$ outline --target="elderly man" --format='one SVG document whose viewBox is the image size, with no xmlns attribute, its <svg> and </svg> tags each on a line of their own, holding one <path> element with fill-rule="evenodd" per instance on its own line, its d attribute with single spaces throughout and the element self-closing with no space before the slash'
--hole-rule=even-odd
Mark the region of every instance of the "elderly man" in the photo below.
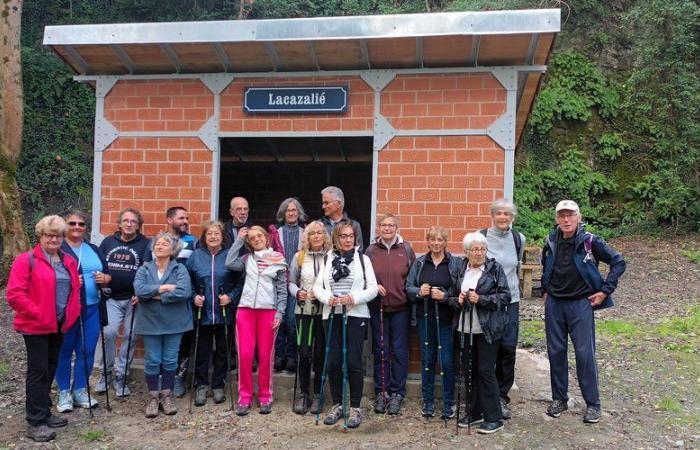
<svg viewBox="0 0 700 450">
<path fill-rule="evenodd" d="M 328 186 L 321 191 L 322 197 L 322 208 L 325 216 L 321 219 L 329 235 L 331 235 L 335 224 L 344 219 L 350 221 L 356 237 L 357 244 L 361 251 L 364 247 L 363 242 L 363 238 L 359 222 L 348 217 L 347 213 L 344 212 L 344 195 L 342 190 L 335 186 Z"/>
<path fill-rule="evenodd" d="M 587 405 L 583 419 L 584 423 L 597 423 L 601 417 L 601 413 L 595 352 L 595 331 L 594 310 L 613 306 L 611 295 L 617 286 L 618 280 L 625 270 L 625 261 L 619 253 L 609 247 L 601 238 L 585 231 L 577 203 L 570 200 L 561 200 L 556 207 L 557 228 L 548 236 L 542 251 L 542 286 L 546 293 L 545 314 L 545 328 L 550 366 L 552 400 L 546 413 L 555 419 L 568 409 L 568 374 L 567 341 L 570 335 L 575 350 L 577 377 L 583 397 Z M 604 279 L 598 268 L 598 261 L 604 261 L 611 269 Z"/>
<path fill-rule="evenodd" d="M 249 219 L 249 202 L 243 197 L 236 196 L 232 198 L 230 202 L 230 208 L 229 212 L 231 216 L 231 220 L 224 223 L 225 231 L 229 237 L 229 242 L 231 243 L 235 242 L 241 229 L 246 229 L 251 226 Z M 245 253 L 245 246 L 241 251 L 241 253 Z"/>
</svg>

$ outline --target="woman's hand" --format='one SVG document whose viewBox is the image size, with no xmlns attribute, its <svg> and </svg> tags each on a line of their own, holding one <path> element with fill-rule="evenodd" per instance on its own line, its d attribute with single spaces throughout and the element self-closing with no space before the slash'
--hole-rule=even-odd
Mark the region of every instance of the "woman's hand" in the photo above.
<svg viewBox="0 0 700 450">
<path fill-rule="evenodd" d="M 466 297 L 467 294 L 464 292 L 460 292 L 459 296 L 458 297 L 458 301 L 460 306 L 462 306 Z"/>
<path fill-rule="evenodd" d="M 132 296 L 130 302 L 133 307 L 139 303 L 139 299 L 136 295 Z"/>
<path fill-rule="evenodd" d="M 83 285 L 83 275 L 81 274 L 80 273 L 78 277 L 79 279 L 79 286 L 82 287 Z"/>
<path fill-rule="evenodd" d="M 467 297 L 470 303 L 473 304 L 477 304 L 479 299 L 479 294 L 478 294 L 473 290 L 469 290 Z"/>
<path fill-rule="evenodd" d="M 277 330 L 279 327 L 281 323 L 281 320 L 279 319 L 274 319 L 271 325 L 273 330 Z"/>
<path fill-rule="evenodd" d="M 201 308 L 203 305 L 205 298 L 204 296 L 200 295 L 196 295 L 194 298 L 194 305 Z"/>
<path fill-rule="evenodd" d="M 176 288 L 176 285 L 174 284 L 164 284 L 159 286 L 159 293 L 161 293 L 174 292 Z"/>
<path fill-rule="evenodd" d="M 426 283 L 425 283 L 420 286 L 419 295 L 419 296 L 424 297 L 430 295 L 430 285 Z"/>
<path fill-rule="evenodd" d="M 436 287 L 432 287 L 430 290 L 430 294 L 432 299 L 436 301 L 441 301 L 445 299 L 446 297 L 446 293 L 442 290 L 441 289 Z"/>
<path fill-rule="evenodd" d="M 219 297 L 220 305 L 223 306 L 221 307 L 226 306 L 231 303 L 231 298 L 226 294 L 220 294 Z"/>
<path fill-rule="evenodd" d="M 378 292 L 380 296 L 384 297 L 386 294 L 386 290 L 384 286 L 380 284 L 378 284 Z"/>
<path fill-rule="evenodd" d="M 300 303 L 302 303 L 309 299 L 309 295 L 307 291 L 303 289 L 300 289 L 297 293 L 297 299 L 298 299 Z"/>
</svg>

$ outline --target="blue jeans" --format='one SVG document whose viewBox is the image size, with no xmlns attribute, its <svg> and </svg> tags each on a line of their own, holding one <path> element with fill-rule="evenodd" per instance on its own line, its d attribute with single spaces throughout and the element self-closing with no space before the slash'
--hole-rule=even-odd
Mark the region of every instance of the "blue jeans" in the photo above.
<svg viewBox="0 0 700 450">
<path fill-rule="evenodd" d="M 177 368 L 178 352 L 181 338 L 183 333 L 174 333 L 176 334 L 152 335 L 143 335 L 144 349 L 145 353 L 144 358 L 144 371 L 146 375 L 157 375 L 161 374 L 161 370 L 164 372 L 175 372 Z"/>
<path fill-rule="evenodd" d="M 295 308 L 297 300 L 294 296 L 288 295 L 286 308 L 283 320 L 278 331 L 275 343 L 275 352 L 276 358 L 285 358 L 295 360 L 296 358 L 296 325 Z"/>
<path fill-rule="evenodd" d="M 384 312 L 383 317 L 384 335 L 383 339 L 384 349 L 384 368 L 382 373 L 382 363 L 380 332 L 380 313 L 379 308 L 371 310 L 370 323 L 372 330 L 374 373 L 374 383 L 375 393 L 379 394 L 384 386 L 386 392 L 390 394 L 399 394 L 405 397 L 406 393 L 406 383 L 408 371 L 408 334 L 411 309 L 409 308 L 394 312 Z"/>
<path fill-rule="evenodd" d="M 71 364 L 73 355 L 75 355 L 72 390 L 78 390 L 86 387 L 86 366 L 89 374 L 92 370 L 96 346 L 100 332 L 99 317 L 99 304 L 87 306 L 83 319 L 84 346 L 81 334 L 80 320 L 76 322 L 64 336 L 59 354 L 55 377 L 59 390 L 71 390 Z"/>
<path fill-rule="evenodd" d="M 426 334 L 424 318 L 419 318 L 418 323 L 419 343 L 421 350 L 422 395 L 425 402 L 434 402 L 434 390 L 436 367 L 439 369 L 440 366 L 436 364 L 438 350 L 436 328 L 436 319 L 428 319 L 428 329 Z M 440 336 L 442 351 L 440 357 L 442 363 L 443 375 L 442 380 L 444 392 L 444 396 L 443 401 L 446 406 L 454 405 L 454 391 L 455 381 L 453 361 L 452 323 L 443 319 L 440 323 Z M 427 340 L 428 346 L 424 345 Z"/>
<path fill-rule="evenodd" d="M 547 295 L 545 306 L 545 329 L 548 355 L 550 364 L 550 375 L 552 399 L 568 401 L 568 361 L 567 352 L 568 336 L 571 337 L 575 353 L 577 376 L 582 395 L 588 406 L 600 407 L 600 402 L 595 351 L 595 331 L 594 312 L 588 299 L 570 300 L 560 299 Z"/>
</svg>

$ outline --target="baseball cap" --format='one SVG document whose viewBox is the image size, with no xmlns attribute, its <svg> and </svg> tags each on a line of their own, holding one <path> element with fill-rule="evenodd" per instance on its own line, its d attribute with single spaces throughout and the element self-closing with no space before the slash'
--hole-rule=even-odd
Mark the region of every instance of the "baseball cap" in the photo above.
<svg viewBox="0 0 700 450">
<path fill-rule="evenodd" d="M 579 207 L 577 203 L 571 200 L 563 200 L 558 203 L 556 207 L 556 212 L 558 213 L 560 211 L 564 210 L 568 210 L 573 211 L 577 213 L 579 212 Z"/>
</svg>

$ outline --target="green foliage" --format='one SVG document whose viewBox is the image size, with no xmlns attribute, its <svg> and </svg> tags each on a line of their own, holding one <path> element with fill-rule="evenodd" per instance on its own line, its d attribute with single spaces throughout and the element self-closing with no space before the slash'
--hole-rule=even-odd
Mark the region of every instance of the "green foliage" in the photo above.
<svg viewBox="0 0 700 450">
<path fill-rule="evenodd" d="M 681 250 L 681 255 L 685 257 L 691 262 L 695 264 L 700 264 L 700 250 Z"/>
<path fill-rule="evenodd" d="M 640 328 L 637 325 L 627 321 L 610 319 L 611 320 L 602 320 L 597 322 L 596 329 L 601 333 L 611 336 L 622 336 L 628 338 L 633 338 L 639 336 L 641 332 Z"/>
<path fill-rule="evenodd" d="M 545 346 L 545 339 L 544 322 L 541 320 L 522 320 L 520 323 L 519 342 L 519 346 L 523 348 L 534 348 L 532 347 L 541 348 Z"/>
<path fill-rule="evenodd" d="M 103 430 L 89 430 L 79 434 L 79 437 L 87 442 L 101 441 L 105 439 L 107 433 Z"/>
<path fill-rule="evenodd" d="M 628 150 L 629 146 L 623 139 L 619 133 L 615 132 L 606 132 L 597 138 L 597 146 L 596 148 L 598 157 L 604 161 L 609 162 L 613 162 L 619 158 Z"/>
<path fill-rule="evenodd" d="M 674 413 L 678 413 L 682 412 L 682 408 L 678 400 L 668 397 L 663 397 L 659 402 L 654 405 L 657 410 L 665 411 Z"/>
</svg>

